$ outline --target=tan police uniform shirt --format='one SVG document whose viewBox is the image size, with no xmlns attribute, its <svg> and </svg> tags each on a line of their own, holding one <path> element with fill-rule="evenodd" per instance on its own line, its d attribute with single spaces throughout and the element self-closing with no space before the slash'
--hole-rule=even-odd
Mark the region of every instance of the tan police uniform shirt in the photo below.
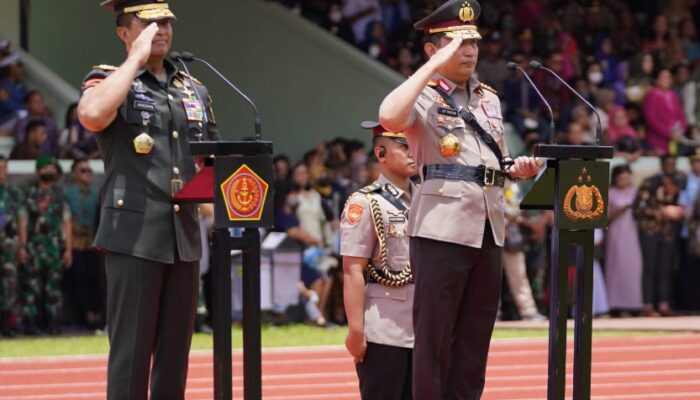
<svg viewBox="0 0 700 400">
<path fill-rule="evenodd" d="M 481 248 L 486 220 L 490 221 L 496 244 L 503 246 L 504 237 L 503 190 L 497 186 L 481 186 L 473 182 L 439 179 L 424 180 L 412 198 L 408 235 Z M 426 86 L 415 103 L 409 127 L 405 132 L 412 155 L 419 166 L 421 176 L 423 179 L 423 166 L 433 164 L 450 164 L 470 166 L 484 165 L 500 170 L 499 161 L 491 150 L 479 137 L 477 133 L 458 116 L 449 116 L 445 109 L 451 109 L 431 86 Z M 468 83 L 469 92 L 437 73 L 432 80 L 452 97 L 457 104 L 469 109 L 486 132 L 494 137 L 504 156 L 509 156 L 505 143 L 503 120 L 498 96 L 472 76 Z M 440 152 L 439 141 L 449 130 L 460 140 L 461 148 L 458 156 L 444 157 Z"/>
<path fill-rule="evenodd" d="M 369 201 L 369 195 L 379 204 L 386 237 L 389 265 L 392 270 L 401 271 L 409 262 L 407 220 L 403 212 L 377 193 L 366 194 L 355 191 L 347 203 L 341 217 L 341 256 L 347 256 L 368 258 L 375 267 L 380 268 L 380 250 Z M 414 285 L 410 284 L 397 288 L 385 286 L 375 283 L 369 283 L 366 288 L 364 323 L 364 329 L 366 340 L 373 343 L 408 348 L 412 348 L 414 339 L 412 320 Z M 408 209 L 411 199 L 411 194 L 394 187 L 398 198 Z M 383 186 L 392 184 L 381 174 L 375 183 Z M 415 194 L 416 188 L 412 185 L 411 192 Z"/>
</svg>

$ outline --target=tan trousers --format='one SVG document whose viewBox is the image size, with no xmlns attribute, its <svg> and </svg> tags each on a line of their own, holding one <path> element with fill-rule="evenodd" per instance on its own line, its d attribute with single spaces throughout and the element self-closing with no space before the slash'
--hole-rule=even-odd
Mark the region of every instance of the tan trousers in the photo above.
<svg viewBox="0 0 700 400">
<path fill-rule="evenodd" d="M 525 254 L 521 251 L 515 252 L 504 251 L 503 255 L 504 271 L 510 291 L 521 317 L 534 314 L 538 312 L 532 293 L 530 284 L 526 272 Z"/>
</svg>

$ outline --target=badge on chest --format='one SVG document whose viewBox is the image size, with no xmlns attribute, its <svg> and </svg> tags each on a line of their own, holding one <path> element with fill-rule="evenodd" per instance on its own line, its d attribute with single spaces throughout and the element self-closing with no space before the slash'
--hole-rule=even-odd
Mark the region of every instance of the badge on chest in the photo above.
<svg viewBox="0 0 700 400">
<path fill-rule="evenodd" d="M 498 119 L 502 119 L 499 108 L 496 104 L 488 102 L 482 102 L 482 108 L 485 114 L 488 118 Z"/>
</svg>

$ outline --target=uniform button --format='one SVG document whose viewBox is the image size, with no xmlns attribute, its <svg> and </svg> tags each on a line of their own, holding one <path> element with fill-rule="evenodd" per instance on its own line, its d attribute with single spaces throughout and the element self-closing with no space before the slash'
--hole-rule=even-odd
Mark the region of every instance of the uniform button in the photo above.
<svg viewBox="0 0 700 400">
<path fill-rule="evenodd" d="M 173 131 L 172 134 L 172 138 L 174 139 L 178 139 L 179 135 L 180 134 L 176 131 Z"/>
<path fill-rule="evenodd" d="M 175 175 L 179 175 L 179 169 L 178 167 L 174 167 L 173 170 L 173 174 Z"/>
<path fill-rule="evenodd" d="M 443 190 L 444 191 L 441 187 L 439 190 L 438 188 L 438 193 L 443 194 Z"/>
<path fill-rule="evenodd" d="M 180 206 L 178 204 L 174 204 L 176 205 L 173 205 L 173 210 L 176 214 L 177 213 L 180 211 Z"/>
<path fill-rule="evenodd" d="M 169 94 L 168 97 L 169 100 L 172 101 L 174 100 L 173 96 Z"/>
<path fill-rule="evenodd" d="M 486 162 L 487 161 L 487 157 L 483 156 L 481 158 L 482 162 Z"/>
<path fill-rule="evenodd" d="M 120 207 L 122 207 L 124 205 L 124 201 L 121 199 L 120 198 L 117 202 L 117 206 Z"/>
</svg>

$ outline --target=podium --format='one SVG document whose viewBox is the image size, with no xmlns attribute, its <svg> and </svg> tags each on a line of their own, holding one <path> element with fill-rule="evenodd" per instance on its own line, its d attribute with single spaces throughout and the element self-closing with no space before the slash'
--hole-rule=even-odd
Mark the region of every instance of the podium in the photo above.
<svg viewBox="0 0 700 400">
<path fill-rule="evenodd" d="M 215 217 L 212 250 L 213 300 L 214 380 L 214 400 L 228 400 L 232 398 L 231 297 L 231 250 L 237 249 L 242 251 L 243 276 L 243 375 L 244 400 L 258 400 L 262 398 L 261 385 L 260 290 L 260 272 L 261 240 L 258 228 L 273 226 L 273 147 L 270 141 L 205 141 L 189 143 L 191 155 L 206 157 L 204 167 L 175 195 L 174 202 L 214 202 Z M 231 237 L 230 228 L 245 228 L 240 237 Z"/>
<path fill-rule="evenodd" d="M 551 245 L 550 304 L 548 377 L 547 400 L 561 400 L 565 398 L 566 370 L 566 346 L 568 303 L 568 275 L 569 257 L 575 255 L 576 261 L 576 284 L 574 296 L 575 326 L 574 335 L 573 400 L 590 400 L 592 327 L 592 305 L 594 238 L 594 229 L 607 227 L 609 174 L 610 162 L 597 160 L 613 158 L 613 148 L 609 146 L 587 146 L 540 144 L 535 147 L 533 156 L 547 158 L 547 166 L 521 203 L 521 209 L 553 210 L 554 216 Z"/>
</svg>

